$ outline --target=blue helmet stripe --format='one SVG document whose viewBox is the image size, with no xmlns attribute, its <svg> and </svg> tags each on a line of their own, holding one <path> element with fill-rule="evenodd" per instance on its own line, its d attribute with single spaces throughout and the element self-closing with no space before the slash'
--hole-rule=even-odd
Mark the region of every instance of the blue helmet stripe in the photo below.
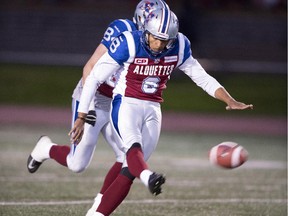
<svg viewBox="0 0 288 216">
<path fill-rule="evenodd" d="M 167 34 L 170 20 L 170 9 L 169 7 L 164 1 L 160 0 L 160 1 L 162 4 L 162 21 L 159 29 L 161 33 L 166 34 Z"/>
<path fill-rule="evenodd" d="M 162 15 L 162 21 L 161 25 L 162 27 L 160 31 L 161 33 L 165 33 L 166 28 L 167 24 L 167 14 L 165 9 L 164 8 Z"/>
<path fill-rule="evenodd" d="M 164 10 L 170 10 L 169 6 L 164 2 L 166 1 L 161 0 L 160 1 L 162 4 L 162 8 L 164 8 Z"/>
</svg>

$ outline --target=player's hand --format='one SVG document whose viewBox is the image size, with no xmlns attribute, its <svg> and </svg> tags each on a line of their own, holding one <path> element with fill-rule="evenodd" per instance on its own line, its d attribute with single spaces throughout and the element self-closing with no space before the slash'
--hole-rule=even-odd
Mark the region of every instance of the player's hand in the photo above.
<svg viewBox="0 0 288 216">
<path fill-rule="evenodd" d="M 226 110 L 242 110 L 249 109 L 253 109 L 253 104 L 248 104 L 248 105 L 244 103 L 236 101 L 230 101 L 228 105 L 226 106 Z"/>
<path fill-rule="evenodd" d="M 73 128 L 71 130 L 68 134 L 70 136 L 71 142 L 75 144 L 79 144 L 79 143 L 81 140 L 83 135 L 84 129 L 85 120 L 81 119 L 82 118 L 77 118 L 77 119 L 74 124 Z"/>
<path fill-rule="evenodd" d="M 226 103 L 227 104 L 226 109 L 227 110 L 238 110 L 253 109 L 253 105 L 252 104 L 248 104 L 248 105 L 244 103 L 236 101 L 226 90 L 224 87 L 219 87 L 215 92 L 215 98 L 216 98 Z"/>
</svg>

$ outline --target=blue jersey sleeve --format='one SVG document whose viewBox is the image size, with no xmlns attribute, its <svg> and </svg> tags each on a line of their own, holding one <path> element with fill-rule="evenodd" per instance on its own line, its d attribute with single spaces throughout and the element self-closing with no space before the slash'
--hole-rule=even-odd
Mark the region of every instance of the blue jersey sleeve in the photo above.
<svg viewBox="0 0 288 216">
<path fill-rule="evenodd" d="M 125 19 L 117 19 L 110 23 L 106 30 L 102 39 L 101 43 L 108 48 L 111 44 L 114 38 L 118 37 L 122 32 L 127 31 L 132 31 L 137 30 L 136 26 L 131 20 Z"/>
<path fill-rule="evenodd" d="M 129 58 L 129 50 L 127 41 L 126 37 L 122 34 L 121 34 L 113 40 L 109 48 L 108 52 L 111 57 L 120 65 L 123 65 Z"/>
</svg>

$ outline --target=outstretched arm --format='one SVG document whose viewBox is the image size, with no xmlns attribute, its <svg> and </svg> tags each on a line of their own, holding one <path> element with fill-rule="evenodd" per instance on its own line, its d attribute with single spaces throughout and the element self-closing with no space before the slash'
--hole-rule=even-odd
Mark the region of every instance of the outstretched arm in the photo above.
<svg viewBox="0 0 288 216">
<path fill-rule="evenodd" d="M 227 110 L 236 110 L 253 109 L 253 105 L 251 104 L 247 105 L 244 103 L 236 101 L 225 89 L 216 79 L 208 74 L 199 63 L 198 61 L 191 56 L 185 61 L 183 65 L 178 68 L 182 70 L 183 70 L 185 74 L 187 74 L 194 82 L 211 96 L 224 102 L 227 104 L 226 109 Z"/>
<path fill-rule="evenodd" d="M 225 89 L 226 88 L 220 87 L 215 92 L 215 98 L 216 98 L 226 103 L 227 104 L 226 109 L 227 110 L 240 110 L 249 109 L 253 109 L 253 105 L 252 104 L 248 104 L 248 105 L 244 103 L 236 101 Z"/>
</svg>

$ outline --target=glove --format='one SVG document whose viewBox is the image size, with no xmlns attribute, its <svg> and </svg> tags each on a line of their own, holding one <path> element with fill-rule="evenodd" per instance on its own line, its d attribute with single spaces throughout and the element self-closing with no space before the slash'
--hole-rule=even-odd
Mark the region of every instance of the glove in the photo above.
<svg viewBox="0 0 288 216">
<path fill-rule="evenodd" d="M 89 110 L 88 114 L 87 114 L 85 122 L 93 126 L 95 126 L 96 120 L 96 111 L 94 110 Z"/>
</svg>

